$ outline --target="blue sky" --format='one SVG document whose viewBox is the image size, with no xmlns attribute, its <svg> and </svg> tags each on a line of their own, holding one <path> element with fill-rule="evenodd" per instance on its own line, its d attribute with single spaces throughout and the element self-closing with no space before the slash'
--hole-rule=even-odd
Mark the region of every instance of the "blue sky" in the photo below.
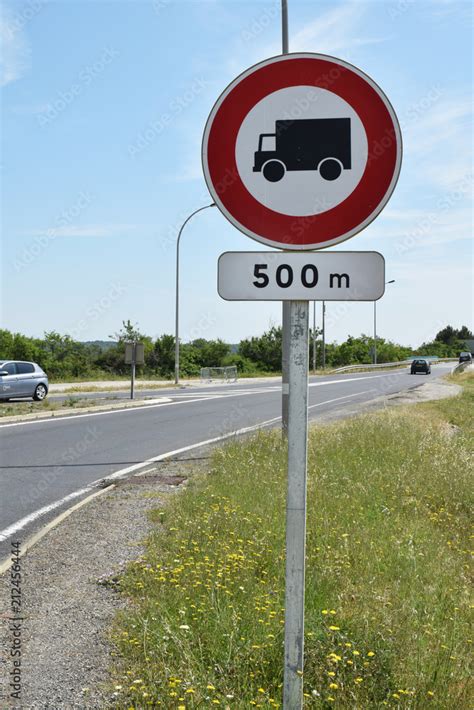
<svg viewBox="0 0 474 710">
<path fill-rule="evenodd" d="M 2 327 L 39 337 L 46 329 L 67 332 L 79 339 L 106 339 L 128 317 L 150 335 L 174 332 L 174 242 L 180 225 L 191 211 L 210 201 L 200 166 L 200 145 L 204 124 L 215 100 L 228 83 L 250 65 L 281 51 L 279 1 L 202 0 L 84 1 L 5 1 L 1 18 L 2 142 Z M 337 2 L 289 0 L 290 50 L 332 54 L 358 66 L 380 85 L 398 112 L 404 139 L 404 159 L 399 183 L 385 210 L 367 229 L 336 249 L 378 250 L 386 257 L 387 279 L 396 279 L 378 305 L 379 335 L 413 345 L 429 339 L 447 323 L 472 325 L 472 249 L 471 2 L 413 0 Z M 279 303 L 224 303 L 216 293 L 217 256 L 228 250 L 259 250 L 260 245 L 234 229 L 217 209 L 203 211 L 188 224 L 182 238 L 181 313 L 183 339 L 220 337 L 230 342 L 259 333 L 282 318 Z M 372 331 L 372 304 L 332 303 L 327 306 L 328 341 Z"/>
</svg>

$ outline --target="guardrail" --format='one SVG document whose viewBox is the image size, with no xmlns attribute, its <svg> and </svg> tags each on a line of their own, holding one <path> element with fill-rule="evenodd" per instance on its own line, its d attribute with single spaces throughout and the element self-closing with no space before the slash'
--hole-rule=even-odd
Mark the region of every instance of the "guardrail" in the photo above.
<svg viewBox="0 0 474 710">
<path fill-rule="evenodd" d="M 339 373 L 347 371 L 355 371 L 363 369 L 375 369 L 406 366 L 412 361 L 399 361 L 394 363 L 362 364 L 350 365 L 335 369 L 331 370 L 330 373 Z"/>
<path fill-rule="evenodd" d="M 350 365 L 328 371 L 328 374 L 356 371 L 359 370 L 365 370 L 400 367 L 409 366 L 414 358 L 411 358 L 406 360 L 389 363 L 367 364 L 362 364 Z M 431 361 L 432 366 L 442 362 L 449 362 L 456 361 L 458 358 L 439 358 Z"/>
</svg>

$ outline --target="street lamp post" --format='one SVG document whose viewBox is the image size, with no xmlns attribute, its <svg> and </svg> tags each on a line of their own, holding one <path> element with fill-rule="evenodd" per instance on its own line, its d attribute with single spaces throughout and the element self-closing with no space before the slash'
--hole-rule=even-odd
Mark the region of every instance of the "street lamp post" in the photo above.
<svg viewBox="0 0 474 710">
<path fill-rule="evenodd" d="M 372 303 L 374 304 L 373 313 L 374 340 L 373 351 L 373 365 L 377 364 L 377 346 L 376 337 L 377 339 L 376 330 L 377 326 L 376 313 L 376 306 L 377 300 Z M 394 283 L 395 281 L 394 279 L 387 282 L 385 282 L 385 285 Z"/>
<path fill-rule="evenodd" d="M 179 248 L 181 235 L 186 225 L 194 215 L 208 208 L 215 206 L 215 202 L 211 204 L 198 208 L 188 216 L 182 225 L 179 231 L 176 244 L 176 283 L 175 306 L 175 384 L 179 384 L 179 354 L 180 356 L 179 347 Z"/>
<path fill-rule="evenodd" d="M 316 317 L 316 301 L 314 301 L 313 304 L 313 351 L 312 355 L 313 371 L 314 376 L 316 373 Z"/>
<path fill-rule="evenodd" d="M 326 360 L 326 335 L 325 320 L 326 310 L 325 301 L 322 301 L 322 369 L 325 370 Z"/>
</svg>

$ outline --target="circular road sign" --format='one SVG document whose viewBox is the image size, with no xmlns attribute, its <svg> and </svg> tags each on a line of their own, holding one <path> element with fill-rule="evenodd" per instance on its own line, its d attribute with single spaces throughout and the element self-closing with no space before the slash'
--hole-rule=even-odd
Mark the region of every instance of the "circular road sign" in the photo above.
<svg viewBox="0 0 474 710">
<path fill-rule="evenodd" d="M 203 169 L 208 187 L 218 207 L 234 226 L 259 242 L 283 249 L 318 249 L 341 242 L 353 236 L 372 222 L 388 201 L 395 187 L 401 167 L 402 144 L 399 124 L 393 108 L 385 95 L 373 80 L 357 68 L 339 59 L 323 55 L 303 53 L 277 56 L 255 65 L 236 78 L 225 90 L 214 105 L 205 127 L 202 150 Z"/>
</svg>

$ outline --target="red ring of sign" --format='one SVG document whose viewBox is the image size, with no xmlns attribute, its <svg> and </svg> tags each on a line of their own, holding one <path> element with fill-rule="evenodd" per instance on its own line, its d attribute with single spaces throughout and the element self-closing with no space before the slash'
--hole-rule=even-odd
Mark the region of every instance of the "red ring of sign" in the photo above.
<svg viewBox="0 0 474 710">
<path fill-rule="evenodd" d="M 401 134 L 394 111 L 385 95 L 369 77 L 345 62 L 321 55 L 285 55 L 265 61 L 235 80 L 218 99 L 208 120 L 203 141 L 203 167 L 209 189 L 221 211 L 242 231 L 261 242 L 282 248 L 310 249 L 319 248 L 348 239 L 372 221 L 386 204 L 396 184 L 401 163 Z M 243 121 L 251 109 L 266 96 L 281 89 L 300 85 L 319 87 L 334 92 L 351 105 L 363 122 L 368 142 L 368 159 L 364 173 L 352 193 L 338 205 L 322 213 L 299 217 L 279 213 L 265 206 L 253 197 L 243 183 L 238 172 L 235 155 L 236 140 Z"/>
</svg>

